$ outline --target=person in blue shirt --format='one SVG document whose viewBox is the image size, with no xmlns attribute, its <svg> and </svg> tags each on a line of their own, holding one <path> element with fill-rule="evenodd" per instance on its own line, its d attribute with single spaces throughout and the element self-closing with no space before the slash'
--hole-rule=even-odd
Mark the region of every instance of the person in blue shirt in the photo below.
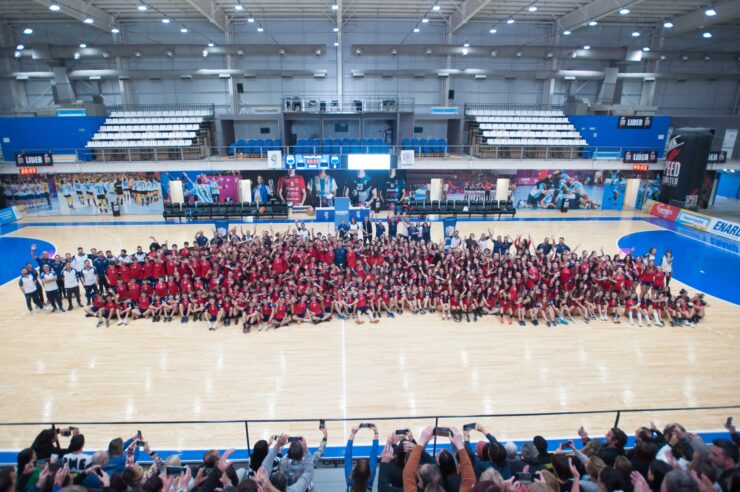
<svg viewBox="0 0 740 492">
<path fill-rule="evenodd" d="M 105 273 L 110 262 L 110 260 L 104 256 L 104 252 L 99 251 L 96 257 L 92 261 L 92 265 L 98 278 L 98 288 L 101 293 L 109 291 L 112 286 L 108 285 Z"/>
<path fill-rule="evenodd" d="M 385 234 L 386 230 L 385 226 L 382 219 L 377 219 L 375 222 L 375 232 L 376 238 L 380 238 Z"/>
<path fill-rule="evenodd" d="M 359 429 L 358 427 L 353 427 L 350 434 L 345 450 L 344 462 L 345 466 L 345 476 L 348 492 L 364 492 L 368 490 L 372 490 L 377 466 L 378 446 L 378 431 L 375 424 L 360 424 L 360 426 L 365 426 L 373 430 L 374 434 L 369 459 L 369 461 L 365 459 L 358 460 L 354 467 L 352 466 L 353 452 L 353 443 L 355 436 Z"/>
<path fill-rule="evenodd" d="M 335 256 L 334 261 L 336 266 L 342 266 L 346 265 L 346 259 L 347 251 L 345 245 L 340 242 L 339 246 L 334 249 L 334 254 Z"/>
<path fill-rule="evenodd" d="M 349 230 L 349 226 L 344 219 L 343 219 L 337 227 L 337 230 L 339 234 L 340 238 L 344 238 L 347 233 Z"/>
<path fill-rule="evenodd" d="M 427 243 L 431 242 L 431 223 L 429 222 L 424 222 L 421 227 L 422 238 L 425 243 Z"/>
</svg>

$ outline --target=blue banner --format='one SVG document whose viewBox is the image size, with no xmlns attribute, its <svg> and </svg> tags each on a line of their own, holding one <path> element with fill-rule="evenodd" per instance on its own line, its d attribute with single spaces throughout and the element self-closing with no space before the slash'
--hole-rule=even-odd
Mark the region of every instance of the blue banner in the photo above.
<svg viewBox="0 0 740 492">
<path fill-rule="evenodd" d="M 0 225 L 9 223 L 14 222 L 20 219 L 20 215 L 15 207 L 7 207 L 9 208 L 0 209 Z"/>
<path fill-rule="evenodd" d="M 215 220 L 215 228 L 219 235 L 224 236 L 228 234 L 229 227 L 229 223 L 228 220 L 218 219 L 220 220 Z"/>
<path fill-rule="evenodd" d="M 334 207 L 335 211 L 334 218 L 335 226 L 338 226 L 343 220 L 348 225 L 350 221 L 350 202 L 349 198 L 343 197 L 335 197 L 334 200 Z"/>
<path fill-rule="evenodd" d="M 453 236 L 456 229 L 456 225 L 457 219 L 454 217 L 447 217 L 443 219 L 443 229 L 444 233 L 445 249 L 450 247 L 451 240 Z"/>
</svg>

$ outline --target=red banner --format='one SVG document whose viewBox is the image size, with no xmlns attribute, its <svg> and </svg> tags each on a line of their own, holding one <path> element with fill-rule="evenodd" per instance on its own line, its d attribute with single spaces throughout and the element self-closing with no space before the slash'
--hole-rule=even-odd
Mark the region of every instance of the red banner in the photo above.
<svg viewBox="0 0 740 492">
<path fill-rule="evenodd" d="M 676 220 L 681 210 L 680 208 L 658 202 L 653 202 L 652 206 L 649 211 L 650 214 L 659 217 L 674 221 Z"/>
</svg>

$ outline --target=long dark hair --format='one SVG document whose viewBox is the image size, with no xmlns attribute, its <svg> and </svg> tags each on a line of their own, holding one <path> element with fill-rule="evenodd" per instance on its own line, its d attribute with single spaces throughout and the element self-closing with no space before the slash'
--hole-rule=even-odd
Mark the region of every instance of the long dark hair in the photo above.
<svg viewBox="0 0 740 492">
<path fill-rule="evenodd" d="M 369 485 L 369 481 L 371 473 L 368 460 L 366 459 L 362 459 L 357 461 L 350 475 L 352 482 L 351 492 L 367 492 Z"/>
</svg>

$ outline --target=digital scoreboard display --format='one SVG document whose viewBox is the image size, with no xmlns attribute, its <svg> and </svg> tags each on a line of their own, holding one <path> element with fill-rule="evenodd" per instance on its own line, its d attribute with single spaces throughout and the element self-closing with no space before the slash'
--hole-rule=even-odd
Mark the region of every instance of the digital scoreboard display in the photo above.
<svg viewBox="0 0 740 492">
<path fill-rule="evenodd" d="M 285 169 L 305 170 L 334 169 L 342 169 L 342 161 L 341 156 L 330 154 L 290 154 L 285 156 L 284 161 L 284 165 Z"/>
</svg>

